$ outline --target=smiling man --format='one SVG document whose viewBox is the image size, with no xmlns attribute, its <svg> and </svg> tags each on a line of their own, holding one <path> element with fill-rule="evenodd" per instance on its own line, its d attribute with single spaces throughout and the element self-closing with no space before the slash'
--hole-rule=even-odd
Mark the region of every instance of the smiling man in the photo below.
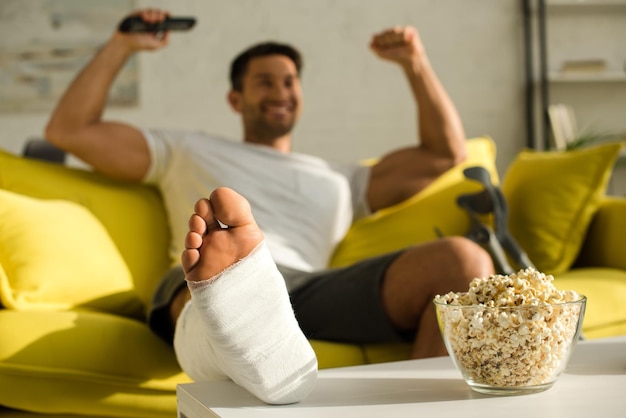
<svg viewBox="0 0 626 418">
<path fill-rule="evenodd" d="M 292 131 L 303 107 L 300 80 L 302 60 L 296 48 L 276 42 L 259 43 L 240 54 L 231 65 L 229 105 L 242 116 L 243 141 L 234 141 L 199 132 L 139 128 L 101 119 L 109 88 L 125 62 L 138 51 L 159 49 L 167 45 L 169 35 L 115 33 L 72 83 L 51 116 L 45 135 L 50 142 L 91 164 L 94 169 L 115 178 L 156 184 L 162 192 L 172 231 L 172 258 L 182 261 L 160 281 L 148 317 L 150 328 L 174 347 L 182 368 L 195 380 L 230 378 L 267 403 L 287 403 L 301 400 L 311 391 L 317 370 L 316 358 L 306 338 L 361 344 L 411 340 L 414 358 L 446 355 L 431 300 L 438 294 L 467 289 L 471 279 L 494 273 L 490 256 L 476 244 L 461 237 L 448 237 L 338 269 L 327 270 L 329 259 L 355 219 L 398 203 L 420 191 L 466 157 L 465 135 L 458 113 L 432 69 L 415 28 L 394 27 L 373 35 L 369 47 L 378 57 L 397 64 L 406 77 L 417 106 L 419 136 L 415 144 L 389 153 L 371 168 L 355 164 L 338 164 L 292 151 Z M 136 12 L 144 20 L 153 24 L 165 20 L 167 11 L 148 9 Z"/>
<path fill-rule="evenodd" d="M 289 46 L 275 43 L 264 43 L 251 48 L 236 58 L 231 67 L 231 90 L 228 96 L 229 102 L 234 110 L 241 113 L 244 131 L 244 141 L 271 146 L 283 152 L 291 151 L 291 141 L 290 134 L 300 114 L 302 95 L 299 76 L 302 63 L 299 53 Z"/>
</svg>

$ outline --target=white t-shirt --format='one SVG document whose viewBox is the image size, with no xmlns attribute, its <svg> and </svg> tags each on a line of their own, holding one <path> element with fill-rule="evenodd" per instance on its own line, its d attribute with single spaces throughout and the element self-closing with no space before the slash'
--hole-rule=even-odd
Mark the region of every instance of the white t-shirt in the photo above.
<svg viewBox="0 0 626 418">
<path fill-rule="evenodd" d="M 264 232 L 268 247 L 276 263 L 292 268 L 309 271 L 325 268 L 335 247 L 344 236 L 354 219 L 367 214 L 366 191 L 370 169 L 359 165 L 333 165 L 317 157 L 296 153 L 283 153 L 266 146 L 233 141 L 196 132 L 145 130 L 144 134 L 150 151 L 152 162 L 144 182 L 156 184 L 162 192 L 172 231 L 171 257 L 177 263 L 184 248 L 184 237 L 187 231 L 188 220 L 198 199 L 208 196 L 217 187 L 229 187 L 246 197 L 251 205 L 256 222 Z"/>
</svg>

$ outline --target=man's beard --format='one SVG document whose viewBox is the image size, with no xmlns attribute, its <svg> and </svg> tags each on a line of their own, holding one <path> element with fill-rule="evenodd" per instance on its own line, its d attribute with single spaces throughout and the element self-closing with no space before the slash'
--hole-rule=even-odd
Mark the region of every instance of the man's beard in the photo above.
<svg viewBox="0 0 626 418">
<path fill-rule="evenodd" d="M 246 122 L 247 132 L 250 134 L 258 141 L 266 143 L 271 143 L 276 139 L 285 136 L 291 132 L 295 124 L 296 118 L 292 116 L 290 119 L 283 122 L 271 122 L 265 119 L 262 114 L 252 111 L 247 111 L 248 116 Z"/>
</svg>

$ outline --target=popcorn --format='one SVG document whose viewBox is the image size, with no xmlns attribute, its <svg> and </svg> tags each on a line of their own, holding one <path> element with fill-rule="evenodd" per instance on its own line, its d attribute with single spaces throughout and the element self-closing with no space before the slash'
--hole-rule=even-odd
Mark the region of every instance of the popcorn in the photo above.
<svg viewBox="0 0 626 418">
<path fill-rule="evenodd" d="M 529 268 L 507 276 L 495 275 L 485 278 L 476 278 L 470 284 L 468 292 L 437 295 L 434 301 L 439 305 L 438 314 L 447 345 L 466 380 L 482 385 L 501 387 L 520 387 L 540 385 L 553 382 L 564 367 L 572 342 L 578 331 L 578 321 L 585 304 L 567 302 L 580 301 L 583 297 L 575 292 L 558 290 L 553 283 L 554 277 Z"/>
</svg>

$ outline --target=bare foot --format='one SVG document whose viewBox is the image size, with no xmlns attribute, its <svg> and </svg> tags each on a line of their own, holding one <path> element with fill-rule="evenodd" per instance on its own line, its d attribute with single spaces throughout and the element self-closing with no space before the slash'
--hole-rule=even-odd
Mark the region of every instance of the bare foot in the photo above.
<svg viewBox="0 0 626 418">
<path fill-rule="evenodd" d="M 209 199 L 201 199 L 195 204 L 194 212 L 189 221 L 189 231 L 185 239 L 185 248 L 180 259 L 188 281 L 201 281 L 209 279 L 218 274 L 245 257 L 263 240 L 263 234 L 254 220 L 248 201 L 233 190 L 228 188 L 219 188 L 212 192 Z"/>
<path fill-rule="evenodd" d="M 177 358 L 182 368 L 193 380 L 200 381 L 228 377 L 265 402 L 273 404 L 286 404 L 300 401 L 309 394 L 314 385 L 317 374 L 317 359 L 313 350 L 296 321 L 284 281 L 263 241 L 263 234 L 253 219 L 249 202 L 231 189 L 221 188 L 214 191 L 209 198 L 199 200 L 191 217 L 181 259 L 192 300 L 183 309 L 177 322 L 174 343 Z"/>
</svg>

